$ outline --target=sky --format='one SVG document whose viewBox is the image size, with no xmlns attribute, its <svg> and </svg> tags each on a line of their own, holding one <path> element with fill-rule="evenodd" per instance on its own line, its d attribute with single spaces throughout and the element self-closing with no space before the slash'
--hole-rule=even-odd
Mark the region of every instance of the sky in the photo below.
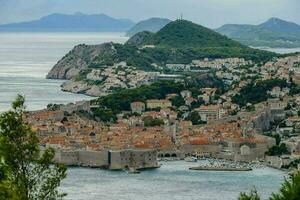
<svg viewBox="0 0 300 200">
<path fill-rule="evenodd" d="M 152 17 L 163 17 L 171 19 L 177 19 L 182 13 L 184 19 L 190 20 L 194 22 L 211 28 L 215 28 L 227 23 L 248 24 L 258 24 L 263 22 L 272 17 L 277 17 L 300 24 L 300 0 L 0 0 L 0 24 L 32 20 L 37 19 L 43 16 L 54 13 L 62 13 L 71 14 L 77 12 L 81 12 L 87 14 L 103 13 L 116 18 L 128 18 L 136 22 Z"/>
</svg>

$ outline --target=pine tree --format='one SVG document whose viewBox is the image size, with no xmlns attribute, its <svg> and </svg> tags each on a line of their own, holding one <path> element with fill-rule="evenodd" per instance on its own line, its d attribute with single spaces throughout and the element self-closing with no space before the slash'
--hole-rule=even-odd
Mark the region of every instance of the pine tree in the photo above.
<svg viewBox="0 0 300 200">
<path fill-rule="evenodd" d="M 239 200 L 259 200 L 261 199 L 258 194 L 256 189 L 252 189 L 254 190 L 251 190 L 250 194 L 242 193 L 241 194 L 239 198 Z"/>
<path fill-rule="evenodd" d="M 296 173 L 292 175 L 290 179 L 285 179 L 285 180 L 280 189 L 278 194 L 274 193 L 273 193 L 269 199 L 270 200 L 300 200 L 300 172 L 296 172 Z M 256 190 L 252 190 L 250 194 L 241 193 L 239 200 L 260 200 L 260 198 Z"/>
<path fill-rule="evenodd" d="M 54 150 L 49 148 L 44 150 L 42 154 L 40 150 L 39 141 L 37 136 L 25 119 L 25 114 L 24 97 L 19 95 L 13 103 L 12 106 L 12 110 L 6 112 L 0 115 L 0 189 L 3 194 L 0 193 L 5 199 L 28 200 L 51 200 L 60 199 L 66 194 L 60 194 L 57 188 L 59 187 L 61 180 L 66 177 L 66 170 L 65 166 L 57 164 L 53 162 L 54 154 Z"/>
<path fill-rule="evenodd" d="M 272 194 L 270 200 L 300 200 L 300 172 L 296 173 L 297 174 L 292 175 L 290 180 L 286 179 L 285 180 L 280 189 L 278 194 Z"/>
</svg>

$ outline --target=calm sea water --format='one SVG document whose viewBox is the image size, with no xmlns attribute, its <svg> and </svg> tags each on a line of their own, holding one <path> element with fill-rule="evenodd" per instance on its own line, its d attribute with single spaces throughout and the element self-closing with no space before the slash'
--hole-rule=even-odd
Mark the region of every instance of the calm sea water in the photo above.
<svg viewBox="0 0 300 200">
<path fill-rule="evenodd" d="M 68 169 L 68 177 L 63 182 L 61 189 L 69 194 L 66 199 L 73 200 L 165 200 L 237 200 L 238 196 L 241 191 L 249 191 L 255 186 L 263 198 L 265 199 L 273 192 L 279 188 L 285 174 L 277 170 L 268 168 L 256 169 L 250 172 L 214 172 L 188 171 L 189 167 L 199 165 L 196 163 L 189 163 L 182 161 L 163 163 L 162 167 L 158 169 L 143 172 L 140 174 L 131 174 L 121 171 L 109 171 L 97 169 L 73 168 Z"/>
<path fill-rule="evenodd" d="M 86 96 L 67 93 L 60 91 L 60 86 L 63 81 L 51 80 L 46 80 L 45 77 L 47 73 L 54 65 L 57 61 L 76 45 L 81 43 L 92 44 L 98 44 L 111 41 L 123 43 L 128 38 L 122 37 L 123 33 L 0 33 L 0 112 L 8 109 L 13 99 L 19 94 L 25 95 L 27 101 L 28 109 L 33 110 L 45 108 L 48 103 L 67 103 L 91 98 Z"/>
<path fill-rule="evenodd" d="M 257 47 L 255 48 L 260 49 L 273 52 L 281 54 L 285 54 L 290 53 L 300 52 L 300 48 L 275 48 L 261 47 Z"/>
</svg>

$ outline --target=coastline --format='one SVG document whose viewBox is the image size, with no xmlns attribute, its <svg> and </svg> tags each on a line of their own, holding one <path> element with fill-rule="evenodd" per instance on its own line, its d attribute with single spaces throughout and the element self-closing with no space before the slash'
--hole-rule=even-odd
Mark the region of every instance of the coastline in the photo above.
<svg viewBox="0 0 300 200">
<path fill-rule="evenodd" d="M 254 169 L 250 168 L 235 168 L 219 167 L 203 167 L 199 166 L 201 167 L 190 167 L 189 170 L 204 171 L 225 171 L 223 172 L 228 171 L 233 171 L 231 172 L 235 171 L 238 172 L 251 171 Z"/>
</svg>

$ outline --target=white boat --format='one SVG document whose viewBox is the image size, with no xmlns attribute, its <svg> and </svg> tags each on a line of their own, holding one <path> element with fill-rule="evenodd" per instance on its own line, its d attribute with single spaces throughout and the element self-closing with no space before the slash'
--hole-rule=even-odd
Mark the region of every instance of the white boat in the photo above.
<svg viewBox="0 0 300 200">
<path fill-rule="evenodd" d="M 195 157 L 186 157 L 184 160 L 187 162 L 197 162 L 198 159 Z"/>
</svg>

